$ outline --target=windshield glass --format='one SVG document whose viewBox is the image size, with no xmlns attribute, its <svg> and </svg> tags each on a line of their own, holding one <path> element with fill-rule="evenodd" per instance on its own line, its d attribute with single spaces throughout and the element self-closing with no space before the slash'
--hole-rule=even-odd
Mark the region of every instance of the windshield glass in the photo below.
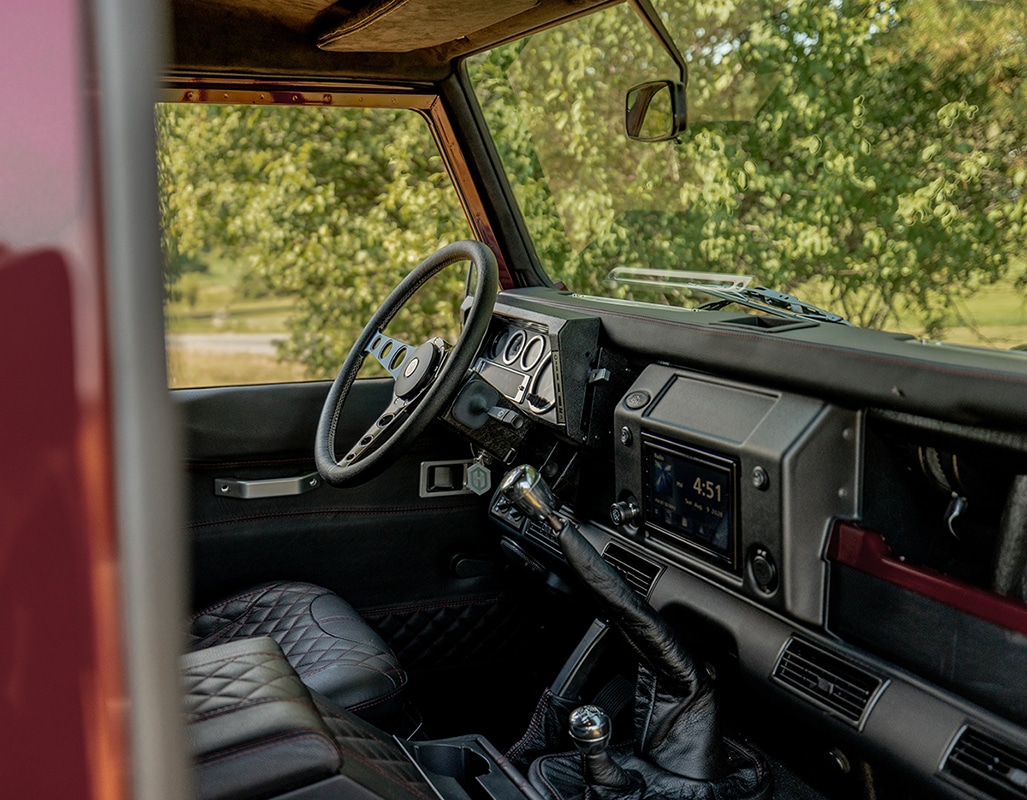
<svg viewBox="0 0 1027 800">
<path fill-rule="evenodd" d="M 469 73 L 541 261 L 552 279 L 581 294 L 695 306 L 713 298 L 686 292 L 649 289 L 608 279 L 616 268 L 681 271 L 750 277 L 751 284 L 786 292 L 861 325 L 965 344 L 1011 347 L 1027 343 L 1024 247 L 1027 170 L 1027 7 L 1014 1 L 910 0 L 879 4 L 856 2 L 659 2 L 656 8 L 688 62 L 688 130 L 675 141 L 641 143 L 624 136 L 624 98 L 630 88 L 644 81 L 678 78 L 678 68 L 630 5 L 609 8 L 473 58 Z"/>
</svg>

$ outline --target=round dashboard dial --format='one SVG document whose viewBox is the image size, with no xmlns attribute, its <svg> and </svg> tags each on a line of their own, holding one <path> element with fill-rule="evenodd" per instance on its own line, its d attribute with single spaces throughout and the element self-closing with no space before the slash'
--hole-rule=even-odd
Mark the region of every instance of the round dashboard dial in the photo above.
<svg viewBox="0 0 1027 800">
<path fill-rule="evenodd" d="M 551 410 L 555 405 L 556 391 L 552 355 L 546 356 L 543 362 L 531 383 L 526 398 L 529 408 L 535 413 L 541 415 Z"/>
<path fill-rule="evenodd" d="M 525 345 L 520 358 L 520 365 L 523 370 L 528 371 L 532 370 L 541 360 L 545 352 L 545 341 L 543 336 L 536 334 L 529 339 Z"/>
<path fill-rule="evenodd" d="M 507 339 L 502 356 L 503 361 L 507 364 L 513 364 L 517 362 L 527 340 L 527 335 L 525 331 L 519 329 L 512 332 Z"/>
<path fill-rule="evenodd" d="M 505 349 L 511 333 L 508 328 L 504 328 L 497 332 L 489 344 L 487 351 L 487 356 L 491 359 L 498 359 Z"/>
</svg>

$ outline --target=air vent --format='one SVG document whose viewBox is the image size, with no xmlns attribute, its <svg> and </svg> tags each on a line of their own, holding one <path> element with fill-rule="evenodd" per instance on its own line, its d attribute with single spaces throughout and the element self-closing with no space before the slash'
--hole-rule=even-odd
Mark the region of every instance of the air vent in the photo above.
<svg viewBox="0 0 1027 800">
<path fill-rule="evenodd" d="M 607 546 L 603 553 L 603 558 L 618 571 L 643 599 L 647 598 L 661 570 L 659 565 L 639 556 L 619 545 L 611 542 Z"/>
<path fill-rule="evenodd" d="M 818 646 L 793 638 L 786 645 L 773 672 L 774 679 L 834 715 L 856 726 L 860 725 L 871 704 L 883 686 L 883 680 L 848 661 Z"/>
<path fill-rule="evenodd" d="M 942 773 L 1000 800 L 1027 799 L 1027 752 L 1013 747 L 979 731 L 966 727 L 958 735 L 942 767 Z"/>
<path fill-rule="evenodd" d="M 526 538 L 540 545 L 551 553 L 562 557 L 562 552 L 559 545 L 556 540 L 556 534 L 548 524 L 529 518 L 524 534 Z"/>
</svg>

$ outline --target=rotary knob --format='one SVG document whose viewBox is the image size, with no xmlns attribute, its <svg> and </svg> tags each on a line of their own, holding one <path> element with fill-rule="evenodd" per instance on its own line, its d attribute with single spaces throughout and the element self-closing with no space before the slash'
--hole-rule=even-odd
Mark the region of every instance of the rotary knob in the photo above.
<svg viewBox="0 0 1027 800">
<path fill-rule="evenodd" d="M 754 581 L 760 590 L 766 594 L 772 594 L 777 589 L 778 581 L 778 570 L 772 555 L 765 549 L 761 547 L 752 552 L 750 567 Z"/>
<path fill-rule="evenodd" d="M 630 500 L 624 500 L 613 503 L 610 509 L 609 514 L 612 523 L 617 526 L 627 525 L 633 523 L 640 515 L 640 509 L 634 501 Z"/>
</svg>

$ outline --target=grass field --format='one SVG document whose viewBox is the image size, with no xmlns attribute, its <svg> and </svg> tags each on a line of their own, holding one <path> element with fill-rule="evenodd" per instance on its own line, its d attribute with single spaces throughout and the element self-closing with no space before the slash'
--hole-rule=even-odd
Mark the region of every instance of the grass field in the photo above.
<svg viewBox="0 0 1027 800">
<path fill-rule="evenodd" d="M 1027 294 L 1016 286 L 1017 275 L 1023 272 L 1021 268 L 1005 279 L 994 284 L 980 287 L 969 299 L 957 301 L 949 308 L 943 331 L 933 336 L 935 340 L 948 343 L 998 349 L 1008 349 L 1027 344 Z M 827 287 L 806 284 L 796 293 L 801 299 L 836 313 L 842 313 L 840 309 L 834 308 Z M 886 325 L 886 329 L 920 338 L 924 336 L 924 326 L 915 316 L 900 313 L 899 318 Z"/>
<path fill-rule="evenodd" d="M 961 318 L 969 324 L 954 324 L 946 329 L 943 340 L 948 342 L 1007 349 L 1027 344 L 1027 297 L 1022 289 L 1017 288 L 1010 280 L 980 289 L 970 301 L 958 304 L 952 316 Z"/>
<path fill-rule="evenodd" d="M 271 297 L 253 298 L 240 290 L 242 268 L 233 259 L 222 256 L 210 256 L 206 262 L 206 271 L 185 273 L 176 284 L 177 297 L 166 306 L 167 333 L 205 333 L 224 332 L 247 333 L 277 333 L 286 331 L 286 321 L 292 309 L 292 304 L 288 298 Z"/>
<path fill-rule="evenodd" d="M 248 353 L 227 353 L 169 347 L 167 355 L 168 363 L 168 380 L 170 388 L 184 388 L 208 386 L 224 386 L 303 381 L 310 379 L 303 365 L 278 361 L 275 357 Z"/>
<path fill-rule="evenodd" d="M 276 298 L 262 300 L 256 300 L 219 305 L 213 308 L 183 310 L 179 304 L 169 304 L 168 333 L 278 333 L 286 331 L 286 322 L 292 309 L 291 305 Z"/>
<path fill-rule="evenodd" d="M 255 353 L 225 352 L 184 347 L 168 343 L 167 356 L 168 384 L 170 388 L 181 388 L 254 384 L 298 381 L 309 379 L 306 370 L 302 365 L 280 360 L 275 356 Z M 198 326 L 188 332 L 206 332 Z M 273 333 L 280 331 L 272 330 L 266 332 Z"/>
</svg>

